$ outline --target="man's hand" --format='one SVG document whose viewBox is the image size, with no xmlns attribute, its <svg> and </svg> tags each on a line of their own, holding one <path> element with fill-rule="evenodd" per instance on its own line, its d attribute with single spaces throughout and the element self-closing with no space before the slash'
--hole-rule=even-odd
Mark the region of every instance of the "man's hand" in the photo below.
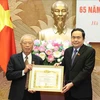
<svg viewBox="0 0 100 100">
<path fill-rule="evenodd" d="M 28 91 L 28 92 L 33 93 L 37 91 L 29 90 Z"/>
<path fill-rule="evenodd" d="M 30 70 L 32 70 L 33 64 L 27 64 L 24 70 L 24 73 L 26 73 Z"/>
<path fill-rule="evenodd" d="M 70 88 L 74 85 L 71 81 L 70 83 L 66 84 L 63 88 L 61 93 L 64 93 L 68 91 L 69 89 L 70 91 Z"/>
<path fill-rule="evenodd" d="M 60 66 L 60 63 L 55 63 L 54 66 L 56 67 Z"/>
</svg>

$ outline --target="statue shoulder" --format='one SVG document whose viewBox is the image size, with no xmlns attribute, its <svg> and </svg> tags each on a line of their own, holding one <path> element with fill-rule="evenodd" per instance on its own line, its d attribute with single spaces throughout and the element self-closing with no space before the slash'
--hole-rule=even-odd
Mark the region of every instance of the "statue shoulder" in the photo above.
<svg viewBox="0 0 100 100">
<path fill-rule="evenodd" d="M 52 27 L 50 28 L 44 29 L 40 31 L 39 30 L 39 34 L 47 34 L 47 32 L 51 32 L 52 31 Z"/>
<path fill-rule="evenodd" d="M 71 31 L 74 29 L 68 28 L 67 28 L 67 31 L 71 33 Z"/>
<path fill-rule="evenodd" d="M 46 40 L 48 36 L 49 35 L 54 33 L 52 27 L 50 28 L 44 29 L 40 31 L 39 32 L 39 39 L 42 40 Z"/>
</svg>

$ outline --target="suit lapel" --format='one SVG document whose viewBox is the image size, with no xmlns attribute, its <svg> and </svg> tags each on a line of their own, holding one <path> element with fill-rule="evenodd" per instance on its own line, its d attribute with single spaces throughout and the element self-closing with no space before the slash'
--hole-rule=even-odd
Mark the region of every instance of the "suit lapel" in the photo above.
<svg viewBox="0 0 100 100">
<path fill-rule="evenodd" d="M 86 46 L 84 45 L 82 45 L 78 53 L 77 54 L 73 63 L 73 66 L 70 68 L 74 68 L 74 67 L 76 63 L 80 58 L 83 53 L 85 52 L 86 48 Z"/>
<path fill-rule="evenodd" d="M 22 53 L 23 52 L 19 53 L 18 58 L 19 63 L 21 64 L 24 69 L 25 66 L 23 58 Z"/>
<path fill-rule="evenodd" d="M 35 60 L 37 60 L 35 55 L 33 53 L 32 56 L 32 63 L 35 64 L 38 62 Z"/>
<path fill-rule="evenodd" d="M 69 69 L 71 69 L 71 61 L 72 57 L 73 47 L 71 47 L 68 52 L 69 54 L 69 65 L 70 63 Z"/>
</svg>

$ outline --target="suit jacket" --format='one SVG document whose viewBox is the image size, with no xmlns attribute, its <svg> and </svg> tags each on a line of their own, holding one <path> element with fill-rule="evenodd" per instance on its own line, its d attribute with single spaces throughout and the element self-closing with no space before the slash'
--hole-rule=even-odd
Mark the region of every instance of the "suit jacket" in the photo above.
<svg viewBox="0 0 100 100">
<path fill-rule="evenodd" d="M 65 50 L 64 58 L 62 64 L 64 66 L 65 76 L 65 81 L 66 83 L 71 82 L 75 83 L 74 84 L 74 86 L 69 90 L 72 96 L 76 98 L 80 98 L 91 97 L 92 95 L 92 91 L 91 78 L 91 74 L 93 70 L 95 62 L 95 50 L 91 47 L 84 45 L 82 45 L 74 61 L 73 66 L 71 66 L 71 58 L 73 50 L 73 47 L 71 47 Z"/>
<path fill-rule="evenodd" d="M 22 53 L 17 53 L 19 54 L 16 54 L 12 56 L 11 57 L 7 67 L 8 67 L 7 70 L 6 75 L 7 79 L 12 81 L 10 89 L 9 98 L 11 100 L 22 100 L 24 94 L 25 86 L 26 79 L 26 75 L 22 76 L 22 71 L 25 67 L 25 64 L 23 58 Z M 42 62 L 42 59 L 41 58 L 37 56 L 32 54 L 32 61 L 36 62 L 34 63 L 36 64 L 40 64 L 41 66 Z"/>
</svg>

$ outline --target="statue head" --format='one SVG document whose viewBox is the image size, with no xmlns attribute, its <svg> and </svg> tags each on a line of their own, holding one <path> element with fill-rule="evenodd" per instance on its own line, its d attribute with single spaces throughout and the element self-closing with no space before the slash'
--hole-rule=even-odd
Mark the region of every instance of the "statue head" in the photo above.
<svg viewBox="0 0 100 100">
<path fill-rule="evenodd" d="M 62 33 L 65 25 L 65 23 L 68 17 L 68 8 L 67 4 L 62 1 L 58 1 L 54 3 L 51 7 L 51 11 L 54 21 L 54 25 L 56 26 L 59 33 Z"/>
</svg>

